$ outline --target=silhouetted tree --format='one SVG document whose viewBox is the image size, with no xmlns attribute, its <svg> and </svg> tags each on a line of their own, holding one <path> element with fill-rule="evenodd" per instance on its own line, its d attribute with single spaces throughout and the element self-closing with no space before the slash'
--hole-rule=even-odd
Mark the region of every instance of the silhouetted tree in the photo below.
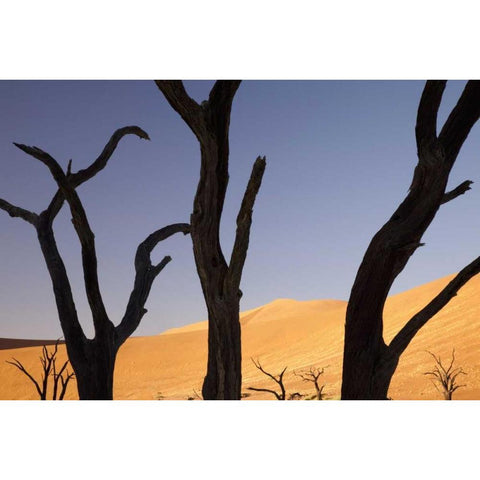
<svg viewBox="0 0 480 480">
<path fill-rule="evenodd" d="M 47 166 L 58 186 L 58 190 L 47 208 L 39 214 L 20 208 L 0 199 L 0 208 L 4 210 L 11 216 L 23 219 L 35 228 L 40 245 L 52 282 L 57 308 L 69 358 L 76 375 L 79 399 L 113 399 L 113 375 L 116 356 L 118 349 L 135 330 L 146 312 L 144 306 L 155 278 L 172 259 L 167 255 L 158 265 L 152 265 L 150 255 L 152 251 L 159 242 L 178 232 L 189 233 L 189 224 L 173 224 L 158 230 L 150 235 L 138 246 L 135 258 L 135 276 L 134 285 L 123 317 L 117 327 L 112 323 L 106 311 L 100 291 L 97 272 L 97 261 L 94 235 L 91 229 L 83 206 L 75 189 L 101 171 L 106 165 L 118 144 L 125 135 L 132 134 L 144 139 L 149 139 L 147 133 L 135 126 L 120 128 L 112 136 L 97 159 L 88 167 L 75 173 L 71 173 L 71 160 L 66 172 L 52 156 L 38 148 L 14 143 L 18 148 Z M 69 280 L 64 263 L 57 247 L 52 225 L 66 199 L 72 216 L 72 222 L 81 245 L 84 282 L 89 305 L 92 313 L 95 335 L 93 339 L 87 339 L 79 322 Z"/>
<path fill-rule="evenodd" d="M 452 359 L 448 368 L 443 367 L 440 356 L 437 356 L 432 353 L 427 351 L 434 359 L 435 363 L 433 370 L 423 374 L 430 376 L 433 384 L 437 390 L 442 394 L 445 400 L 452 400 L 453 393 L 459 388 L 465 387 L 467 385 L 458 385 L 456 382 L 457 377 L 462 374 L 466 376 L 466 374 L 461 367 L 453 368 L 453 366 L 455 359 L 454 348 L 452 354 Z"/>
<path fill-rule="evenodd" d="M 391 379 L 401 355 L 419 330 L 456 295 L 458 291 L 466 282 L 480 271 L 480 257 L 461 270 L 453 280 L 427 305 L 410 319 L 387 346 L 383 337 L 383 310 L 391 285 L 418 247 L 422 246 L 421 238 L 442 205 L 465 193 L 473 182 L 468 180 L 447 192 L 448 177 L 459 152 L 471 129 L 480 116 L 480 81 L 468 81 L 461 96 L 438 135 L 437 130 L 437 115 L 446 81 L 427 81 L 417 110 L 416 135 L 418 162 L 408 194 L 392 216 L 372 239 L 357 273 L 352 289 L 346 313 L 345 340 L 343 364 L 342 399 L 386 399 Z"/>
<path fill-rule="evenodd" d="M 319 380 L 321 376 L 324 372 L 325 367 L 321 368 L 317 368 L 311 367 L 308 371 L 300 372 L 298 373 L 294 371 L 294 375 L 298 376 L 307 382 L 312 382 L 314 385 L 316 393 L 315 397 L 311 397 L 319 400 L 323 400 L 325 396 L 323 392 L 325 385 L 319 385 Z"/>
<path fill-rule="evenodd" d="M 229 176 L 228 170 L 229 150 L 229 126 L 232 101 L 241 81 L 217 81 L 210 92 L 209 99 L 200 105 L 188 95 L 181 81 L 155 81 L 173 109 L 177 111 L 193 132 L 200 143 L 201 155 L 200 177 L 195 198 L 190 223 L 195 260 L 208 312 L 208 357 L 207 370 L 202 389 L 203 399 L 241 399 L 241 331 L 239 317 L 240 283 L 248 247 L 253 207 L 262 179 L 265 167 L 265 157 L 258 157 L 255 161 L 237 219 L 236 236 L 229 264 L 225 259 L 220 245 L 219 228 Z"/>
<path fill-rule="evenodd" d="M 46 400 L 47 398 L 48 382 L 50 377 L 53 377 L 53 385 L 52 400 L 63 400 L 70 379 L 74 377 L 74 372 L 70 373 L 67 368 L 69 361 L 65 361 L 61 368 L 57 372 L 56 363 L 56 356 L 58 349 L 59 339 L 55 344 L 52 352 L 48 351 L 45 344 L 42 348 L 42 356 L 39 358 L 42 366 L 42 377 L 40 383 L 29 373 L 20 361 L 14 358 L 10 361 L 6 361 L 6 363 L 13 365 L 26 375 L 34 385 L 41 400 Z M 61 387 L 60 391 L 58 390 L 60 381 Z"/>
<path fill-rule="evenodd" d="M 260 363 L 260 362 L 257 358 L 256 362 L 252 357 L 252 361 L 257 369 L 258 369 L 267 376 L 271 378 L 280 388 L 280 393 L 273 390 L 267 389 L 262 388 L 248 387 L 248 390 L 256 391 L 261 392 L 267 392 L 272 394 L 279 400 L 286 400 L 286 391 L 284 386 L 283 379 L 284 374 L 288 367 L 285 367 L 282 371 L 278 376 L 278 378 L 264 370 Z"/>
</svg>

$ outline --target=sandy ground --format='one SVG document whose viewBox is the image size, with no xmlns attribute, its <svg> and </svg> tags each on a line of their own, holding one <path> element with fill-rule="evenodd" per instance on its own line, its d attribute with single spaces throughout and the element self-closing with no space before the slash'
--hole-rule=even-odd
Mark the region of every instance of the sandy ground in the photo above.
<svg viewBox="0 0 480 480">
<path fill-rule="evenodd" d="M 259 359 L 265 369 L 275 375 L 288 366 L 284 378 L 287 393 L 299 392 L 311 396 L 314 392 L 313 384 L 304 381 L 292 373 L 315 367 L 326 367 L 322 377 L 328 399 L 338 399 L 340 395 L 341 369 L 343 348 L 343 332 L 346 302 L 334 300 L 315 300 L 303 302 L 287 299 L 278 299 L 264 306 L 242 313 L 243 392 L 249 394 L 248 399 L 274 399 L 271 394 L 248 391 L 248 387 L 275 388 L 273 382 L 256 369 L 250 358 Z M 454 394 L 454 399 L 480 399 L 480 302 L 477 297 L 480 290 L 480 275 L 466 285 L 452 301 L 419 332 L 402 357 L 391 384 L 389 395 L 392 399 L 440 399 L 441 397 L 424 373 L 434 366 L 427 349 L 449 361 L 453 347 L 456 353 L 456 365 L 463 367 L 468 375 L 459 377 L 466 386 Z M 206 365 L 207 321 L 173 329 L 156 336 L 131 338 L 120 348 L 115 372 L 114 399 L 186 399 L 200 392 Z M 40 346 L 17 347 L 23 344 L 6 339 L 0 339 L 0 399 L 36 399 L 36 393 L 33 386 L 25 376 L 5 361 L 15 357 L 36 377 L 40 377 Z M 385 311 L 385 336 L 387 343 L 409 318 L 426 304 L 453 276 L 449 276 L 389 298 Z M 75 381 L 70 384 L 66 399 L 77 399 Z M 59 345 L 59 362 L 66 359 L 65 346 Z"/>
</svg>

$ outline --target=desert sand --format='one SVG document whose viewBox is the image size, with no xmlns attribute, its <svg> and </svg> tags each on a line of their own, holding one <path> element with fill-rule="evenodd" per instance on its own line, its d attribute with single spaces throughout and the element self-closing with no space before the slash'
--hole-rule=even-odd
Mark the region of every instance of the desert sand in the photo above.
<svg viewBox="0 0 480 480">
<path fill-rule="evenodd" d="M 314 394 L 313 384 L 304 381 L 292 373 L 315 367 L 326 367 L 322 378 L 327 399 L 340 399 L 343 334 L 346 302 L 338 300 L 299 301 L 288 299 L 278 299 L 270 303 L 242 313 L 243 387 L 241 391 L 250 395 L 245 399 L 275 399 L 271 394 L 248 391 L 247 387 L 276 388 L 273 382 L 255 368 L 250 358 L 259 359 L 266 371 L 277 375 L 288 366 L 284 378 L 287 394 L 297 392 L 306 395 Z M 433 367 L 433 361 L 427 350 L 441 356 L 442 360 L 448 361 L 454 347 L 457 363 L 468 375 L 458 377 L 467 386 L 456 391 L 453 399 L 480 399 L 480 274 L 462 288 L 457 296 L 419 332 L 402 357 L 391 384 L 388 396 L 395 400 L 408 399 L 442 399 L 425 373 Z M 115 374 L 114 399 L 161 399 L 184 400 L 200 392 L 206 366 L 207 342 L 207 321 L 169 330 L 157 336 L 130 338 L 121 348 L 118 355 Z M 35 376 L 39 379 L 41 346 L 32 346 L 31 340 L 17 341 L 2 339 L 0 343 L 0 399 L 37 399 L 34 387 L 26 377 L 5 361 L 15 357 Z M 433 298 L 452 279 L 452 275 L 390 297 L 387 302 L 384 318 L 384 333 L 387 343 L 409 318 Z M 65 399 L 77 399 L 76 386 L 72 380 Z M 65 346 L 59 345 L 59 362 L 66 359 Z"/>
</svg>

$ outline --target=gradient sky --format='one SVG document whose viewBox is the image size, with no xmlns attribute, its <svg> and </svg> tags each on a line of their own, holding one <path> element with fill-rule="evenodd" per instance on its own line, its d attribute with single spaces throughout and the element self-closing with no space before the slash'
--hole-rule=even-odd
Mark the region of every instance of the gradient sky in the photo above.
<svg viewBox="0 0 480 480">
<path fill-rule="evenodd" d="M 358 267 L 370 239 L 393 212 L 408 191 L 416 161 L 414 130 L 416 112 L 424 81 L 244 81 L 240 87 L 233 103 L 230 134 L 230 181 L 222 223 L 222 241 L 225 257 L 229 258 L 235 230 L 235 219 L 253 162 L 258 155 L 267 155 L 267 167 L 255 207 L 249 250 L 242 280 L 242 311 L 283 297 L 301 300 L 332 298 L 347 300 Z M 133 259 L 137 246 L 149 233 L 169 223 L 188 222 L 199 174 L 200 160 L 198 140 L 174 111 L 152 81 L 0 81 L 0 197 L 16 205 L 39 212 L 46 207 L 57 188 L 46 167 L 14 147 L 12 141 L 38 146 L 53 155 L 64 167 L 72 157 L 74 171 L 86 167 L 94 160 L 116 128 L 136 124 L 148 132 L 152 142 L 141 141 L 132 135 L 123 139 L 104 171 L 78 189 L 96 238 L 100 282 L 107 309 L 114 324 L 121 319 L 134 281 Z M 0 211 L 0 337 L 55 338 L 62 336 L 50 281 L 33 227 Z M 469 193 L 443 206 L 424 237 L 426 246 L 418 250 L 392 288 L 393 294 L 457 271 L 479 255 L 480 223 L 476 220 L 480 199 L 480 133 L 476 125 L 463 147 L 449 181 L 452 188 L 467 178 L 477 182 Z M 156 279 L 147 304 L 148 312 L 134 335 L 149 335 L 206 318 L 206 311 L 194 264 L 190 237 L 174 236 L 157 246 L 153 259 L 158 262 L 166 253 L 174 259 Z M 54 224 L 57 240 L 71 279 L 79 315 L 88 335 L 92 335 L 91 317 L 83 287 L 79 244 L 65 206 Z M 465 83 L 457 81 L 448 83 L 438 121 L 442 124 L 458 97 Z M 197 101 L 206 99 L 213 81 L 187 81 L 186 88 Z"/>
</svg>

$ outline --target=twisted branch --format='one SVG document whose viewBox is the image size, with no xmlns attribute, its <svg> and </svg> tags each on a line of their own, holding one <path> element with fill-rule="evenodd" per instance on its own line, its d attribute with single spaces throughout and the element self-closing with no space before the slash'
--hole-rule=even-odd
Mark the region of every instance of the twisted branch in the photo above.
<svg viewBox="0 0 480 480">
<path fill-rule="evenodd" d="M 151 289 L 153 282 L 156 277 L 171 260 L 171 256 L 165 256 L 160 263 L 156 265 L 152 265 L 151 260 L 151 253 L 158 243 L 168 238 L 176 233 L 182 233 L 186 235 L 190 233 L 190 225 L 185 223 L 179 223 L 170 225 L 158 230 L 150 235 L 138 246 L 135 258 L 135 268 L 136 272 L 134 284 L 124 316 L 120 324 L 116 327 L 117 337 L 117 345 L 120 346 L 135 330 L 143 317 L 147 311 L 144 307 Z"/>
</svg>

